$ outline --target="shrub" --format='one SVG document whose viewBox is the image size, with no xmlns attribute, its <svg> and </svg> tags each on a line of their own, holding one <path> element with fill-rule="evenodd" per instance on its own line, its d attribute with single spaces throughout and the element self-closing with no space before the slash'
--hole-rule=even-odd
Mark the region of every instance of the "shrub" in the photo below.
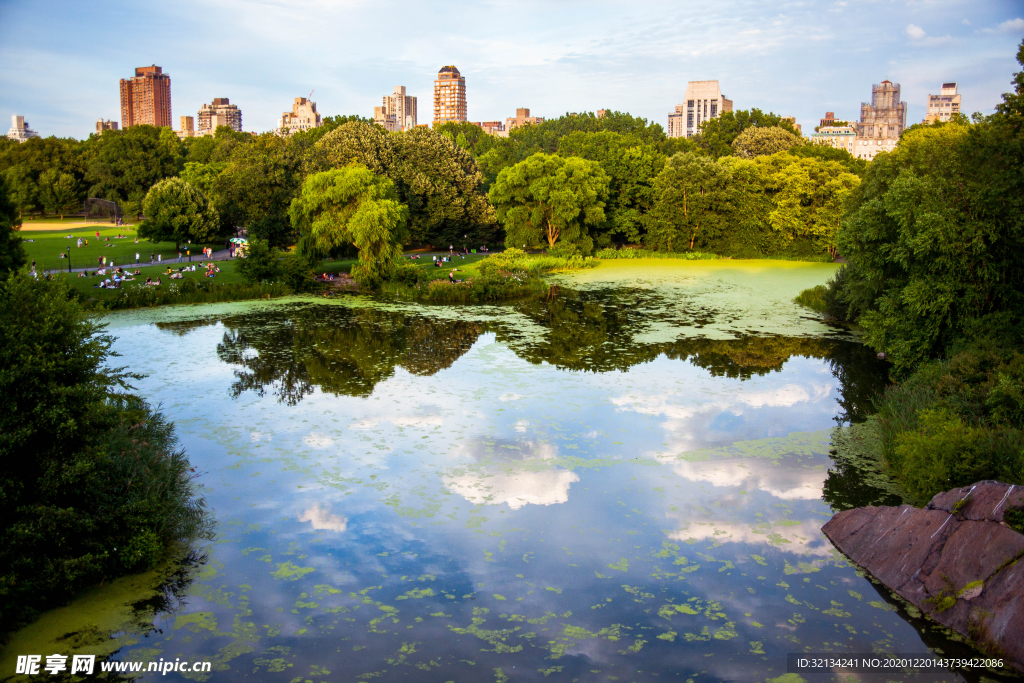
<svg viewBox="0 0 1024 683">
<path fill-rule="evenodd" d="M 172 425 L 143 401 L 125 391 L 134 376 L 108 366 L 112 339 L 81 310 L 66 282 L 33 279 L 20 274 L 0 283 L 0 623 L 10 629 L 32 618 L 37 611 L 63 603 L 89 583 L 151 568 L 172 545 L 209 534 L 203 502 L 195 490 L 191 467 L 176 442 Z"/>
<path fill-rule="evenodd" d="M 252 239 L 248 242 L 244 257 L 238 259 L 237 264 L 238 271 L 245 280 L 251 284 L 276 281 L 280 278 L 282 271 L 282 266 L 280 262 L 280 252 L 275 248 L 271 247 L 268 241 L 260 239 Z"/>
<path fill-rule="evenodd" d="M 526 252 L 517 248 L 508 248 L 501 252 L 490 255 L 488 258 L 479 263 L 479 271 L 485 275 L 497 271 L 508 271 L 521 270 L 525 268 L 525 264 L 528 259 Z"/>
<path fill-rule="evenodd" d="M 647 249 L 640 249 L 624 248 L 619 250 L 611 249 L 604 249 L 597 252 L 594 256 L 599 259 L 666 259 L 699 260 L 719 259 L 719 255 L 697 251 L 677 252 L 654 251 Z"/>
</svg>

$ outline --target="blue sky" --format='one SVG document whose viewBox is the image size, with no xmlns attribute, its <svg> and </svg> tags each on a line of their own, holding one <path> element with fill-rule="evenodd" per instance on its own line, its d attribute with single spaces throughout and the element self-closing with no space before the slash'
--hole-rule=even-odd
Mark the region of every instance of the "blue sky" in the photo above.
<svg viewBox="0 0 1024 683">
<path fill-rule="evenodd" d="M 6 129 L 10 114 L 22 114 L 41 135 L 87 137 L 98 117 L 118 119 L 118 79 L 132 75 L 134 67 L 156 63 L 171 75 L 174 122 L 216 97 L 227 97 L 242 109 L 245 130 L 270 130 L 295 96 L 312 95 L 322 115 L 357 113 L 366 116 L 398 84 L 419 97 L 419 123 L 431 121 L 432 81 L 439 67 L 454 63 L 466 77 L 470 120 L 503 119 L 524 105 L 541 117 L 606 108 L 628 111 L 665 125 L 668 111 L 682 99 L 688 80 L 716 79 L 738 109 L 759 108 L 797 117 L 807 133 L 827 111 L 855 119 L 873 84 L 886 79 L 902 84 L 902 98 L 910 104 L 909 123 L 923 119 L 926 99 L 944 81 L 959 81 L 966 112 L 991 112 L 1016 70 L 1016 47 L 1024 36 L 1024 3 L 1020 0 L 838 0 L 778 2 L 735 0 L 663 1 L 489 0 L 473 2 L 360 0 L 209 0 L 84 2 L 0 0 L 0 127 Z"/>
</svg>

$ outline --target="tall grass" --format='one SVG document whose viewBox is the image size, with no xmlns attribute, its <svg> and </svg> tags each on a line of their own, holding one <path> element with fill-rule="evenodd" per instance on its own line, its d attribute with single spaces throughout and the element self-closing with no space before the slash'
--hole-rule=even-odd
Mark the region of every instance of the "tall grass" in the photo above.
<svg viewBox="0 0 1024 683">
<path fill-rule="evenodd" d="M 450 304 L 459 303 L 484 303 L 546 295 L 550 287 L 544 281 L 523 271 L 512 272 L 499 271 L 489 274 L 467 279 L 458 283 L 452 283 L 445 279 L 439 279 L 418 283 L 413 285 L 392 281 L 383 283 L 381 287 L 382 294 L 402 299 Z"/>
<path fill-rule="evenodd" d="M 622 249 L 604 249 L 597 252 L 595 258 L 604 260 L 615 259 L 667 259 L 690 260 L 707 260 L 721 258 L 715 254 L 696 251 L 682 252 L 664 252 L 645 249 L 635 249 L 626 248 Z"/>
</svg>

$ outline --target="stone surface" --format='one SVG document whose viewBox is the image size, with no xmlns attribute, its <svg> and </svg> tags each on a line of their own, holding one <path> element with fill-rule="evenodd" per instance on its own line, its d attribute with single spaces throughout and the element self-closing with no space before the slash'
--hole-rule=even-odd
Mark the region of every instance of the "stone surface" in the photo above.
<svg viewBox="0 0 1024 683">
<path fill-rule="evenodd" d="M 937 621 L 968 637 L 984 650 L 1007 657 L 1009 665 L 1024 673 L 1024 536 L 1003 524 L 1005 510 L 1024 507 L 1024 487 L 986 481 L 936 495 L 923 510 L 912 506 L 856 508 L 835 514 L 822 530 L 841 552 L 873 575 L 879 581 Z"/>
</svg>

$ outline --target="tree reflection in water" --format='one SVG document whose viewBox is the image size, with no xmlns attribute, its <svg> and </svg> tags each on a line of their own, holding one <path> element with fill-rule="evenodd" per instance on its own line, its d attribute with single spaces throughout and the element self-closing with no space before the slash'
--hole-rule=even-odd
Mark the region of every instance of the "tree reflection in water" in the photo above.
<svg viewBox="0 0 1024 683">
<path fill-rule="evenodd" d="M 714 376 L 743 379 L 779 371 L 792 356 L 825 359 L 841 385 L 839 422 L 862 422 L 870 412 L 872 399 L 886 384 L 888 364 L 877 360 L 871 350 L 844 334 L 807 337 L 768 336 L 738 333 L 734 339 L 686 337 L 656 341 L 645 340 L 650 330 L 687 326 L 699 328 L 716 317 L 715 311 L 686 309 L 651 290 L 623 288 L 578 292 L 561 288 L 554 297 L 513 303 L 483 322 L 431 316 L 429 306 L 414 312 L 382 309 L 370 302 L 360 307 L 307 303 L 218 319 L 227 330 L 217 350 L 220 360 L 238 367 L 231 392 L 235 398 L 250 390 L 261 396 L 269 391 L 286 404 L 295 405 L 316 388 L 334 395 L 367 396 L 400 367 L 413 374 L 427 377 L 447 368 L 468 351 L 481 334 L 491 332 L 521 358 L 533 364 L 547 363 L 561 369 L 589 372 L 624 371 L 662 356 L 698 365 Z M 160 328 L 180 335 L 217 320 L 158 323 Z M 524 318 L 535 331 L 524 331 Z"/>
</svg>

